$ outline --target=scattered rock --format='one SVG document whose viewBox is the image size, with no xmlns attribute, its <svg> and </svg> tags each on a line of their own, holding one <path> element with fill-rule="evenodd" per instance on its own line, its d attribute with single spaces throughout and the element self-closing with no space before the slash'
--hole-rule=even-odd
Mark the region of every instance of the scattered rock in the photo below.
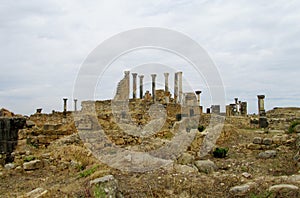
<svg viewBox="0 0 300 198">
<path fill-rule="evenodd" d="M 298 183 L 300 183 L 300 175 L 291 175 L 288 179 L 288 181 Z"/>
<path fill-rule="evenodd" d="M 300 124 L 299 124 L 295 126 L 294 129 L 295 133 L 300 133 Z"/>
<path fill-rule="evenodd" d="M 269 191 L 272 192 L 287 191 L 296 191 L 300 188 L 294 185 L 288 184 L 280 184 L 278 185 L 274 185 L 269 188 Z"/>
<path fill-rule="evenodd" d="M 230 189 L 229 192 L 235 195 L 243 195 L 250 191 L 251 187 L 249 184 L 245 184 L 243 185 L 235 186 Z"/>
<path fill-rule="evenodd" d="M 105 197 L 117 197 L 117 195 L 120 196 L 120 194 L 118 191 L 118 183 L 116 179 L 115 179 L 113 175 L 106 175 L 106 176 L 92 180 L 91 182 L 90 180 L 90 185 L 93 186 L 94 190 L 98 190 L 97 191 L 102 193 L 106 195 Z"/>
<path fill-rule="evenodd" d="M 272 143 L 272 139 L 270 138 L 264 138 L 262 142 L 264 145 L 271 145 Z"/>
<path fill-rule="evenodd" d="M 207 160 L 197 160 L 199 161 L 195 161 L 195 166 L 198 168 L 199 172 L 210 173 L 215 172 L 213 171 L 217 170 L 217 167 L 213 161 Z"/>
<path fill-rule="evenodd" d="M 262 138 L 260 137 L 254 137 L 253 142 L 253 144 L 261 144 L 262 142 Z"/>
<path fill-rule="evenodd" d="M 191 164 L 194 160 L 194 156 L 190 155 L 192 154 L 186 153 L 182 153 L 182 155 L 178 158 L 177 162 L 180 164 L 187 165 L 187 164 Z"/>
<path fill-rule="evenodd" d="M 251 143 L 247 145 L 247 148 L 251 150 L 260 150 L 261 149 L 261 145 L 252 143 Z"/>
<path fill-rule="evenodd" d="M 186 173 L 197 172 L 197 169 L 186 165 L 176 164 L 174 166 L 175 171 L 179 173 Z"/>
<path fill-rule="evenodd" d="M 26 120 L 26 126 L 29 128 L 31 128 L 35 126 L 36 125 L 33 121 L 29 120 Z"/>
<path fill-rule="evenodd" d="M 48 193 L 48 192 L 49 191 L 42 188 L 37 188 L 33 190 L 25 194 L 27 195 L 24 197 L 36 198 L 44 196 Z"/>
<path fill-rule="evenodd" d="M 268 151 L 261 152 L 258 154 L 258 158 L 265 159 L 272 158 L 276 157 L 277 152 L 274 150 L 266 150 Z"/>
<path fill-rule="evenodd" d="M 5 164 L 4 168 L 8 170 L 13 169 L 15 168 L 15 164 L 11 163 L 7 163 L 9 164 Z"/>
<path fill-rule="evenodd" d="M 246 178 L 251 178 L 252 176 L 250 173 L 244 172 L 243 171 L 242 176 Z"/>
<path fill-rule="evenodd" d="M 41 160 L 32 160 L 34 161 L 27 162 L 26 161 L 23 165 L 24 170 L 32 170 L 39 169 L 43 167 L 43 164 Z"/>
</svg>

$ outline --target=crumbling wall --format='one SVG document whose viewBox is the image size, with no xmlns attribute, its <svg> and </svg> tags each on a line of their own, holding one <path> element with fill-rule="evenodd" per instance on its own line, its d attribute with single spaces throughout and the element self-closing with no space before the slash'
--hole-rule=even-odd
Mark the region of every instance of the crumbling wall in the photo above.
<svg viewBox="0 0 300 198">
<path fill-rule="evenodd" d="M 18 117 L 18 118 L 13 117 L 11 118 L 5 117 L 1 117 L 0 120 L 0 152 L 1 156 L 0 163 L 2 164 L 8 161 L 12 161 L 10 159 L 10 155 L 14 150 L 17 145 L 18 141 L 18 130 L 24 127 L 26 122 L 25 118 Z"/>
<path fill-rule="evenodd" d="M 267 112 L 266 114 L 269 125 L 268 128 L 278 130 L 283 130 L 287 131 L 291 123 L 292 122 L 296 120 L 300 120 L 300 108 L 292 107 L 288 108 L 274 108 L 274 109 Z"/>
</svg>

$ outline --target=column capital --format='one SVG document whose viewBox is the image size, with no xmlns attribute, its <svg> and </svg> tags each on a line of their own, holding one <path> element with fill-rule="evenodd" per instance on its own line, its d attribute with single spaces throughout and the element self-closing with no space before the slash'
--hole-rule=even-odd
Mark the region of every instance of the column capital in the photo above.
<svg viewBox="0 0 300 198">
<path fill-rule="evenodd" d="M 164 76 L 167 78 L 169 75 L 169 73 L 164 73 Z"/>
<path fill-rule="evenodd" d="M 139 75 L 138 77 L 141 79 L 145 78 L 144 77 L 144 75 Z"/>
<path fill-rule="evenodd" d="M 194 92 L 198 95 L 202 93 L 202 91 L 196 91 Z"/>
<path fill-rule="evenodd" d="M 124 71 L 125 76 L 128 76 L 130 73 L 130 71 Z"/>
<path fill-rule="evenodd" d="M 132 75 L 135 79 L 137 77 L 137 73 L 132 73 Z"/>
<path fill-rule="evenodd" d="M 258 99 L 264 99 L 265 97 L 265 95 L 257 95 Z"/>
<path fill-rule="evenodd" d="M 157 75 L 155 74 L 151 74 L 152 79 L 154 80 L 155 79 Z"/>
</svg>

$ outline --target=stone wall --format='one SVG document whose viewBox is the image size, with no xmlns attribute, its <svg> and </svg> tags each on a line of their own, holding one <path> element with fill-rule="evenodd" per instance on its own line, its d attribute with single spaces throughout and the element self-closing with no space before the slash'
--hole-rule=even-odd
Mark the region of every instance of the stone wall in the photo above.
<svg viewBox="0 0 300 198">
<path fill-rule="evenodd" d="M 1 163 L 5 162 L 10 161 L 9 158 L 11 152 L 13 152 L 17 144 L 18 140 L 18 130 L 24 127 L 26 122 L 26 118 L 18 118 L 12 117 L 14 118 L 1 117 L 0 120 L 0 153 L 1 157 L 0 161 L 3 160 Z"/>
<path fill-rule="evenodd" d="M 287 131 L 291 123 L 292 122 L 296 120 L 300 120 L 300 108 L 292 107 L 288 108 L 274 108 L 274 109 L 267 112 L 266 114 L 269 125 L 268 127 L 271 129 L 279 130 L 283 130 Z"/>
</svg>

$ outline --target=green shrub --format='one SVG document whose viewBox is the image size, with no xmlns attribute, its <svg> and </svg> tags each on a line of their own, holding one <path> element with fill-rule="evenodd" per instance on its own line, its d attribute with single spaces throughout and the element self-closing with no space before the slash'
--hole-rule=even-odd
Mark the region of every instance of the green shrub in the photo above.
<svg viewBox="0 0 300 198">
<path fill-rule="evenodd" d="M 96 184 L 96 186 L 93 193 L 95 198 L 103 198 L 107 197 L 104 189 L 98 184 L 97 186 Z"/>
<path fill-rule="evenodd" d="M 92 168 L 91 168 L 79 173 L 79 177 L 86 177 L 92 174 L 96 171 L 99 166 L 97 165 L 95 166 Z"/>
<path fill-rule="evenodd" d="M 225 158 L 229 149 L 227 148 L 216 148 L 213 152 L 213 156 L 216 158 Z"/>
<path fill-rule="evenodd" d="M 300 124 L 300 122 L 298 119 L 297 121 L 293 121 L 290 125 L 288 131 L 288 133 L 293 133 L 296 126 Z"/>
<path fill-rule="evenodd" d="M 24 157 L 23 161 L 26 162 L 28 162 L 36 159 L 36 157 L 34 156 L 28 156 Z"/>
<path fill-rule="evenodd" d="M 206 129 L 205 128 L 203 125 L 199 125 L 198 127 L 198 131 L 201 132 L 202 132 Z"/>
</svg>

